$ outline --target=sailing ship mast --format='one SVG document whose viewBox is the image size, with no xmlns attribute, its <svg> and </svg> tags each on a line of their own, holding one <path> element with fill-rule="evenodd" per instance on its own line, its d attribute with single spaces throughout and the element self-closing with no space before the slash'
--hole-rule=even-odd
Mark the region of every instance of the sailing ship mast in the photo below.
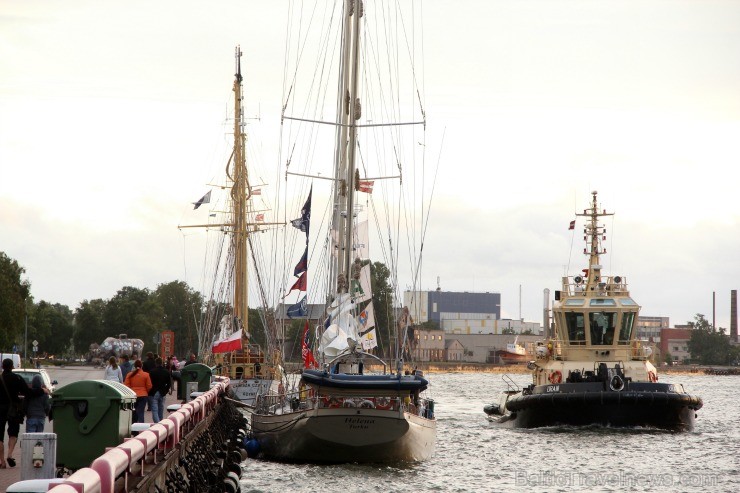
<svg viewBox="0 0 740 493">
<path fill-rule="evenodd" d="M 242 97 L 241 51 L 238 45 L 235 50 L 236 73 L 233 86 L 234 96 L 234 127 L 233 176 L 229 174 L 229 170 L 227 165 L 227 174 L 233 181 L 233 186 L 231 190 L 231 198 L 234 206 L 232 210 L 233 242 L 235 253 L 234 271 L 233 316 L 242 322 L 242 329 L 248 332 L 248 238 L 249 233 L 247 217 L 248 207 L 248 200 L 251 193 L 248 182 L 248 176 L 246 164 L 246 135 L 244 128 Z"/>
<path fill-rule="evenodd" d="M 336 207 L 334 212 L 333 227 L 338 233 L 338 253 L 336 272 L 330 272 L 332 281 L 336 283 L 333 290 L 337 293 L 347 292 L 351 281 L 353 258 L 354 199 L 355 185 L 354 181 L 357 139 L 357 130 L 356 121 L 361 117 L 361 109 L 359 97 L 359 49 L 360 21 L 363 13 L 362 2 L 348 0 L 347 4 L 350 14 L 345 18 L 343 39 L 340 84 L 337 105 L 337 140 L 335 175 L 338 179 L 335 183 L 335 201 Z"/>
</svg>

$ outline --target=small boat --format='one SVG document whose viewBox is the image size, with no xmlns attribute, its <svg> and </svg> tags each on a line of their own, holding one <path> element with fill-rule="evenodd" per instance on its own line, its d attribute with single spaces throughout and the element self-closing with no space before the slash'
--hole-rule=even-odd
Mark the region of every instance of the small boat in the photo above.
<svg viewBox="0 0 740 493">
<path fill-rule="evenodd" d="M 600 217 L 610 215 L 598 208 L 596 192 L 592 192 L 592 201 L 589 208 L 576 215 L 588 218 L 583 230 L 588 247 L 583 251 L 589 258 L 588 268 L 580 275 L 563 277 L 561 291 L 556 291 L 552 310 L 555 332 L 548 340 L 538 342 L 528 366 L 532 373 L 532 384 L 520 390 L 510 377 L 504 376 L 507 387 L 494 403 L 483 408 L 492 421 L 519 428 L 529 428 L 560 425 L 600 425 L 616 427 L 647 427 L 679 431 L 692 429 L 698 411 L 703 405 L 702 398 L 687 393 L 681 384 L 659 382 L 656 367 L 650 362 L 651 348 L 637 340 L 635 327 L 640 307 L 630 295 L 625 277 L 605 275 L 599 260 L 606 231 L 598 222 Z"/>
<path fill-rule="evenodd" d="M 518 343 L 518 338 L 512 343 L 507 343 L 506 348 L 499 353 L 499 357 L 504 364 L 520 364 L 525 363 L 529 360 L 529 356 L 527 353 L 526 347 Z"/>
<path fill-rule="evenodd" d="M 312 82 L 312 92 L 318 92 L 317 100 L 337 100 L 335 121 L 319 121 L 321 114 L 296 117 L 284 114 L 284 121 L 313 126 L 308 136 L 316 135 L 316 123 L 334 127 L 334 172 L 330 180 L 333 185 L 325 222 L 310 220 L 312 193 L 323 194 L 322 189 L 314 190 L 313 181 L 327 180 L 326 173 L 290 172 L 286 174 L 312 180 L 304 185 L 309 197 L 293 225 L 306 235 L 303 259 L 314 269 L 309 253 L 309 232 L 319 231 L 327 248 L 316 270 L 325 269 L 307 281 L 308 266 L 302 259 L 293 272 L 298 279 L 292 288 L 300 292 L 322 287 L 325 317 L 312 331 L 299 303 L 289 309 L 305 319 L 302 344 L 304 364 L 296 386 L 259 396 L 251 416 L 251 435 L 247 449 L 256 457 L 267 460 L 308 463 L 400 463 L 427 460 L 433 453 L 436 437 L 435 402 L 424 395 L 430 381 L 402 360 L 407 350 L 409 329 L 411 322 L 408 308 L 373 311 L 372 272 L 385 269 L 388 274 L 396 272 L 394 264 L 374 263 L 362 253 L 367 240 L 360 237 L 359 208 L 361 193 L 370 194 L 374 186 L 380 190 L 373 199 L 375 209 L 393 210 L 395 206 L 385 193 L 395 194 L 397 176 L 383 176 L 383 167 L 375 178 L 360 177 L 366 173 L 365 166 L 401 162 L 393 153 L 407 146 L 413 151 L 419 147 L 413 134 L 401 131 L 401 125 L 420 125 L 424 121 L 400 123 L 384 106 L 396 102 L 398 76 L 380 77 L 377 60 L 365 58 L 374 51 L 363 44 L 372 40 L 385 49 L 399 40 L 377 41 L 374 37 L 381 33 L 393 35 L 402 31 L 374 24 L 389 20 L 366 10 L 361 0 L 347 0 L 337 5 L 328 28 L 337 28 L 338 34 L 321 34 L 321 58 L 335 51 L 322 46 L 330 39 L 339 41 L 338 85 L 334 81 Z M 404 221 L 403 226 L 392 226 L 384 235 L 400 231 L 405 238 L 416 235 L 412 225 Z M 369 323 L 371 312 L 392 315 Z M 333 61 L 321 59 L 316 66 L 335 67 Z M 396 291 L 389 286 L 383 299 L 390 300 Z M 312 108 L 289 102 L 283 108 Z M 385 244 L 397 248 L 397 234 Z M 389 334 L 379 348 L 377 334 Z M 325 97 L 321 91 L 333 91 L 338 86 L 338 94 Z M 311 154 L 308 163 L 323 161 Z M 397 71 L 396 59 L 386 67 Z M 379 181 L 392 178 L 387 189 Z M 321 341 L 315 351 L 310 341 Z M 292 144 L 289 152 L 303 146 Z M 284 134 L 299 136 L 299 130 Z M 383 358 L 373 353 L 383 350 Z M 317 144 L 303 145 L 311 150 Z"/>
</svg>

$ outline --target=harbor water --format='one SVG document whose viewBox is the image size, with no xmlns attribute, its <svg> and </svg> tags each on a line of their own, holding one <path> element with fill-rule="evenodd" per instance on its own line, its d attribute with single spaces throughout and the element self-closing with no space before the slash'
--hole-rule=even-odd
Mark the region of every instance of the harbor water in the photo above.
<svg viewBox="0 0 740 493">
<path fill-rule="evenodd" d="M 391 466 L 349 464 L 345 465 L 310 465 L 286 464 L 249 460 L 243 463 L 242 492 L 414 492 L 429 491 L 452 492 L 494 492 L 527 491 L 558 492 L 575 491 L 740 492 L 740 406 L 737 399 L 740 376 L 724 376 L 660 374 L 660 382 L 681 383 L 689 393 L 701 396 L 704 401 L 693 431 L 677 433 L 651 429 L 633 429 L 556 427 L 537 429 L 509 429 L 488 421 L 482 409 L 507 387 L 498 373 L 438 373 L 429 375 L 431 382 L 431 397 L 435 399 L 438 424 L 436 448 L 432 459 L 419 464 Z M 511 375 L 517 385 L 524 386 L 531 382 L 531 376 Z"/>
</svg>

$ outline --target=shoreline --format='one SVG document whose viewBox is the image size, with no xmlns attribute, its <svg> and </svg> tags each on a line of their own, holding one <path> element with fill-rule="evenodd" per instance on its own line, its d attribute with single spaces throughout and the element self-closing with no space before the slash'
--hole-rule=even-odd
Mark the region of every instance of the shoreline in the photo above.
<svg viewBox="0 0 740 493">
<path fill-rule="evenodd" d="M 428 362 L 415 365 L 418 369 L 430 374 L 437 373 L 482 373 L 505 374 L 529 374 L 531 371 L 527 369 L 526 364 L 502 365 L 497 364 L 473 363 L 452 363 L 440 362 L 428 363 Z M 716 366 L 679 365 L 668 367 L 657 367 L 657 374 L 676 375 L 704 375 L 725 376 L 740 375 L 740 367 Z"/>
</svg>

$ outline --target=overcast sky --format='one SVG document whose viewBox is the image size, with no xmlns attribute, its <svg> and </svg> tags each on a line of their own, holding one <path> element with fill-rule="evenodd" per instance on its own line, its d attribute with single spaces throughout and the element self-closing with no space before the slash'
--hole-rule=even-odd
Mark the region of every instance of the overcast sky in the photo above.
<svg viewBox="0 0 740 493">
<path fill-rule="evenodd" d="M 716 325 L 730 328 L 730 290 L 740 288 L 740 171 L 740 1 L 441 1 L 422 1 L 424 36 L 424 96 L 429 135 L 429 160 L 441 163 L 426 245 L 422 287 L 447 290 L 501 292 L 503 316 L 542 322 L 543 289 L 558 290 L 561 275 L 585 268 L 582 236 L 568 231 L 568 224 L 598 189 L 601 205 L 617 215 L 607 221 L 607 255 L 602 260 L 607 273 L 624 275 L 644 315 L 669 317 L 672 324 L 682 324 L 702 312 L 712 321 L 712 294 L 716 292 Z M 111 298 L 123 285 L 154 289 L 159 283 L 189 279 L 184 235 L 176 228 L 203 192 L 209 168 L 221 167 L 228 138 L 224 125 L 231 93 L 234 45 L 242 45 L 247 114 L 257 118 L 249 126 L 254 165 L 263 169 L 275 168 L 286 28 L 286 1 L 162 1 L 4 0 L 0 9 L 0 249 L 24 266 L 35 299 L 77 307 L 84 299 Z"/>
</svg>

